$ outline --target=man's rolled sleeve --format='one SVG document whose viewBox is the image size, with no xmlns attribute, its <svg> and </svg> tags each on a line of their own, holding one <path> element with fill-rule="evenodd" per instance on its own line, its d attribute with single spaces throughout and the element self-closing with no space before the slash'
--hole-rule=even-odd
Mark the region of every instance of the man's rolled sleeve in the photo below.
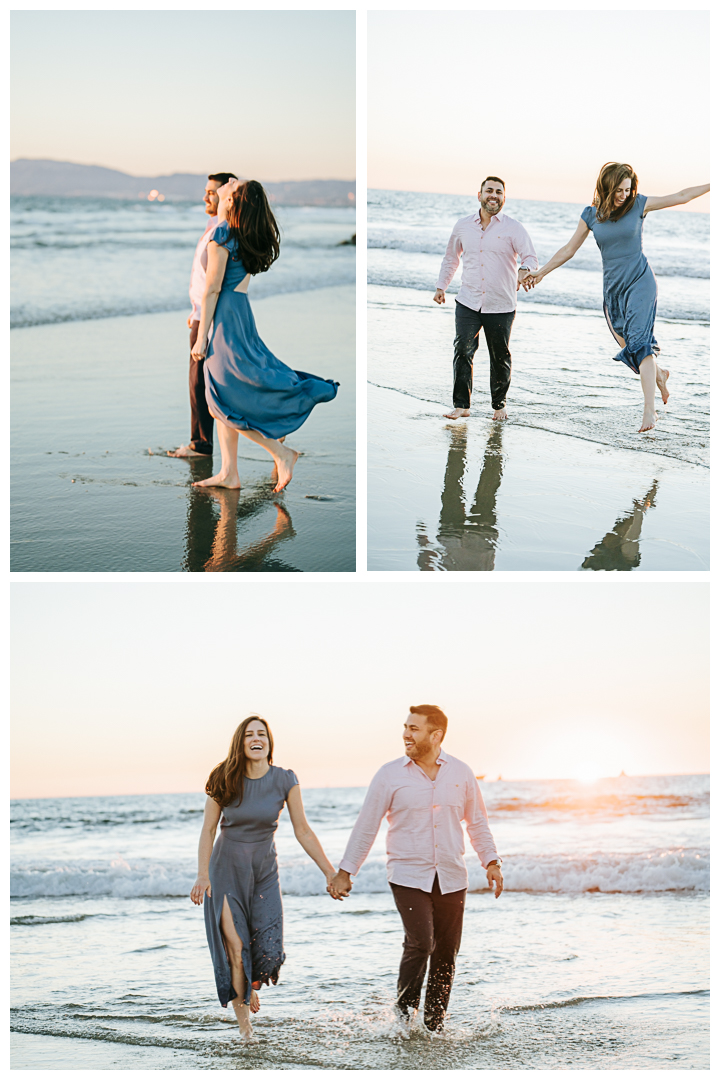
<svg viewBox="0 0 720 1080">
<path fill-rule="evenodd" d="M 447 246 L 446 252 L 442 263 L 436 288 L 445 291 L 451 282 L 456 271 L 459 265 L 461 256 L 463 252 L 462 242 L 456 228 L 454 228 Z"/>
<path fill-rule="evenodd" d="M 489 825 L 487 813 L 483 798 L 477 782 L 474 776 L 470 776 L 467 781 L 466 798 L 463 816 L 471 843 L 481 862 L 482 866 L 486 868 L 488 863 L 499 857 Z"/>
<path fill-rule="evenodd" d="M 352 875 L 356 875 L 369 853 L 377 836 L 381 824 L 390 807 L 392 793 L 381 771 L 372 780 L 356 822 L 348 841 L 344 855 L 338 867 Z"/>
<path fill-rule="evenodd" d="M 516 228 L 517 234 L 514 238 L 513 246 L 516 253 L 520 258 L 521 264 L 531 270 L 537 270 L 539 267 L 539 262 L 531 239 L 526 229 L 520 223 L 516 223 Z"/>
</svg>

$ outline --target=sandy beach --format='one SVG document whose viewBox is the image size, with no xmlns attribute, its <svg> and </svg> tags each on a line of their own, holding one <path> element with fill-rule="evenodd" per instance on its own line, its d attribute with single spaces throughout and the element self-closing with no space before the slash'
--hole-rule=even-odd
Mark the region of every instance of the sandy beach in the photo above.
<svg viewBox="0 0 720 1080">
<path fill-rule="evenodd" d="M 709 474 L 706 468 L 650 453 L 639 453 L 512 423 L 494 423 L 479 413 L 460 423 L 443 420 L 441 406 L 389 389 L 369 386 L 368 413 L 371 418 L 368 472 L 368 569 L 419 571 L 567 570 L 610 571 L 651 570 L 709 570 Z"/>
<path fill-rule="evenodd" d="M 241 440 L 239 463 L 242 487 L 238 493 L 192 489 L 191 481 L 212 475 L 212 461 L 179 462 L 165 453 L 190 437 L 187 386 L 188 342 L 183 311 L 18 328 L 12 332 L 13 493 L 11 570 L 50 572 L 253 572 L 351 571 L 355 569 L 354 462 L 355 373 L 354 286 L 342 286 L 267 297 L 252 303 L 260 334 L 272 350 L 290 366 L 341 382 L 336 401 L 318 407 L 290 442 L 301 454 L 293 481 L 281 496 L 273 495 L 272 459 L 247 440 Z"/>
</svg>

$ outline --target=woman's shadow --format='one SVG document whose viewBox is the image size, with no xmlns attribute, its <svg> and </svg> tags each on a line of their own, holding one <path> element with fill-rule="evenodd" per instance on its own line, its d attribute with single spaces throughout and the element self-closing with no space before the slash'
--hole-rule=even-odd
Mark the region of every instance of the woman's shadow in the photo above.
<svg viewBox="0 0 720 1080">
<path fill-rule="evenodd" d="M 268 511 L 272 486 L 264 485 L 248 489 L 198 488 L 190 487 L 185 535 L 185 549 L 182 569 L 187 572 L 295 572 L 295 568 L 270 555 L 278 544 L 296 535 L 289 512 L 279 500 L 273 500 L 275 512 L 273 527 L 245 545 L 239 545 L 240 526 L 249 524 L 253 519 Z M 207 471 L 207 463 L 191 460 L 191 480 L 202 479 Z M 273 486 L 277 479 L 268 482 Z"/>
<path fill-rule="evenodd" d="M 418 523 L 417 534 L 419 548 L 418 565 L 420 570 L 471 571 L 493 571 L 498 541 L 496 501 L 503 474 L 502 424 L 494 424 L 486 444 L 480 476 L 471 509 L 466 511 L 463 490 L 463 482 L 467 465 L 467 428 L 464 424 L 450 429 L 450 441 L 441 502 L 436 545 L 431 546 L 426 527 L 422 523 Z"/>
<path fill-rule="evenodd" d="M 656 478 L 643 499 L 633 501 L 633 509 L 616 520 L 614 527 L 595 546 L 582 564 L 581 569 L 598 571 L 603 570 L 630 571 L 639 566 L 641 560 L 640 549 L 640 536 L 645 513 L 649 508 L 654 507 L 659 483 Z"/>
</svg>

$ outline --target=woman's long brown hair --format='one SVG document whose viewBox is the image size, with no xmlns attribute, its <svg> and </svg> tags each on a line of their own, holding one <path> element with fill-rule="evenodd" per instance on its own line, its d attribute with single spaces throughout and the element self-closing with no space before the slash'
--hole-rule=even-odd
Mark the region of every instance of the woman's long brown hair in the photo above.
<svg viewBox="0 0 720 1080">
<path fill-rule="evenodd" d="M 242 722 L 233 734 L 228 753 L 227 758 L 212 770 L 205 787 L 206 794 L 213 798 L 221 807 L 225 807 L 236 801 L 242 802 L 244 791 L 244 782 L 247 759 L 244 749 L 245 733 L 250 722 L 261 722 L 265 727 L 269 741 L 268 764 L 272 765 L 274 742 L 269 725 L 259 716 L 251 715 Z"/>
<path fill-rule="evenodd" d="M 266 192 L 260 183 L 254 180 L 247 180 L 232 192 L 232 200 L 227 216 L 229 240 L 235 241 L 237 254 L 235 258 L 239 259 L 249 274 L 254 275 L 267 271 L 279 255 L 280 237 L 278 225 L 270 207 Z"/>
<path fill-rule="evenodd" d="M 630 165 L 614 162 L 608 162 L 602 168 L 597 179 L 592 205 L 597 208 L 596 216 L 599 223 L 607 220 L 616 221 L 629 212 L 633 205 L 638 191 L 638 177 Z M 628 177 L 631 181 L 631 187 L 630 194 L 620 207 L 615 207 L 614 202 L 615 193 L 622 182 Z"/>
</svg>

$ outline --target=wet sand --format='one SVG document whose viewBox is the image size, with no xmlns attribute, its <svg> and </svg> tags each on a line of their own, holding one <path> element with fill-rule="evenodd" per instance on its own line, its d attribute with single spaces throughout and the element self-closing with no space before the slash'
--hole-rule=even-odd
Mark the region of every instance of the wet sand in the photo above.
<svg viewBox="0 0 720 1080">
<path fill-rule="evenodd" d="M 166 451 L 189 440 L 189 409 L 187 392 L 188 334 L 183 311 L 24 328 L 12 331 L 12 572 L 311 572 L 355 570 L 355 287 L 343 287 L 280 295 L 252 302 L 259 333 L 273 351 L 290 366 L 341 382 L 336 401 L 317 406 L 306 424 L 287 441 L 301 452 L 293 481 L 281 496 L 273 495 L 272 460 L 264 451 L 242 438 L 238 464 L 243 487 L 239 492 L 192 488 L 191 482 L 214 474 L 211 459 L 183 461 L 166 457 Z"/>
<path fill-rule="evenodd" d="M 512 422 L 494 423 L 477 412 L 466 421 L 445 421 L 441 403 L 422 401 L 396 390 L 370 385 L 368 389 L 368 569 L 374 571 L 668 571 L 709 571 L 709 470 L 658 454 L 625 450 Z"/>
</svg>

